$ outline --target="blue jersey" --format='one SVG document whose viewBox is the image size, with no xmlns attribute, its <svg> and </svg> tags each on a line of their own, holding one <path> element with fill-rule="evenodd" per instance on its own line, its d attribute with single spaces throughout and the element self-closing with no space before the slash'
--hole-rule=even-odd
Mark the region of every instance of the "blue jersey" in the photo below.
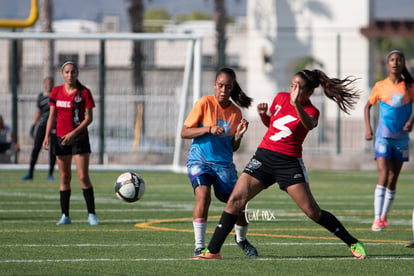
<svg viewBox="0 0 414 276">
<path fill-rule="evenodd" d="M 408 132 L 403 130 L 404 126 L 411 116 L 412 112 L 412 103 L 414 100 L 414 88 L 407 89 L 404 81 L 397 84 L 393 83 L 389 77 L 376 83 L 368 100 L 371 105 L 375 105 L 379 101 L 380 111 L 380 116 L 376 133 L 376 137 L 396 139 L 409 139 Z"/>
<path fill-rule="evenodd" d="M 185 126 L 190 127 L 201 127 L 220 126 L 224 128 L 225 132 L 219 136 L 207 134 L 194 138 L 188 155 L 187 164 L 198 162 L 215 166 L 227 166 L 233 162 L 233 151 L 232 140 L 239 124 L 242 119 L 242 114 L 239 108 L 232 103 L 225 109 L 222 108 L 214 96 L 206 96 L 197 101 L 184 123 Z"/>
</svg>

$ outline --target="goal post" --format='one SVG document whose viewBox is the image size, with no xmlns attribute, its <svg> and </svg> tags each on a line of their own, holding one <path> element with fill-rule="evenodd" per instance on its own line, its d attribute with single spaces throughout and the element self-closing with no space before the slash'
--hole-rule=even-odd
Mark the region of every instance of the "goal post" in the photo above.
<svg viewBox="0 0 414 276">
<path fill-rule="evenodd" d="M 38 1 L 36 0 L 31 0 L 31 6 L 29 16 L 25 19 L 0 19 L 0 28 L 25 28 L 33 26 L 36 22 L 39 16 L 38 5 Z"/>
<path fill-rule="evenodd" d="M 195 68 L 201 68 L 201 44 L 199 40 L 193 40 L 188 46 L 185 65 L 184 74 L 183 85 L 181 95 L 177 128 L 175 139 L 174 155 L 173 162 L 173 171 L 181 171 L 182 169 L 180 162 L 182 155 L 182 146 L 181 131 L 185 118 L 187 111 L 186 107 L 189 94 L 190 75 L 193 68 L 193 63 Z M 194 70 L 194 86 L 200 89 L 194 89 L 193 98 L 193 103 L 200 98 L 201 94 L 201 70 Z"/>
<path fill-rule="evenodd" d="M 22 41 L 22 51 L 17 98 L 9 101 L 17 101 L 18 108 L 29 112 L 20 112 L 17 119 L 19 132 L 27 135 L 27 125 L 34 113 L 29 111 L 35 104 L 35 99 L 41 86 L 41 79 L 37 85 L 33 80 L 38 80 L 37 71 L 42 65 L 41 41 L 53 40 L 56 46 L 54 55 L 56 62 L 55 85 L 63 84 L 58 65 L 67 53 L 78 61 L 80 69 L 80 81 L 91 90 L 97 103 L 96 119 L 90 127 L 91 147 L 92 145 L 91 165 L 97 164 L 97 145 L 102 145 L 105 157 L 101 163 L 107 167 L 114 166 L 132 167 L 137 169 L 166 170 L 181 172 L 186 169 L 183 160 L 183 143 L 180 133 L 189 106 L 201 97 L 202 91 L 202 36 L 189 34 L 128 33 L 59 33 L 0 32 L 0 43 Z M 132 41 L 142 41 L 145 48 L 144 71 L 145 76 L 144 95 L 135 92 L 132 84 L 131 55 Z M 137 102 L 145 102 L 145 107 L 137 118 Z M 139 133 L 139 139 L 135 139 L 137 126 L 143 129 L 145 134 Z M 0 61 L 0 69 L 9 65 Z M 23 143 L 22 149 L 32 147 Z M 7 111 L 3 106 L 0 100 L 0 109 Z M 0 93 L 0 99 L 8 96 Z M 142 122 L 135 122 L 139 116 Z M 98 133 L 105 133 L 102 139 Z M 141 145 L 137 150 L 137 140 Z M 96 135 L 98 141 L 92 140 Z M 98 58 L 103 54 L 106 58 Z M 7 80 L 3 80 L 7 87 Z M 22 137 L 24 141 L 29 139 Z"/>
</svg>

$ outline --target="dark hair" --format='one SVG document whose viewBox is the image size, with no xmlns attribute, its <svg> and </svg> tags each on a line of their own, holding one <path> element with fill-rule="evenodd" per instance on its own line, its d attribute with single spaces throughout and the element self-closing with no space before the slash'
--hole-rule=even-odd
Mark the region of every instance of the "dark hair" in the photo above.
<svg viewBox="0 0 414 276">
<path fill-rule="evenodd" d="M 310 89 L 314 89 L 321 85 L 326 96 L 337 104 L 341 110 L 348 114 L 357 102 L 360 97 L 360 91 L 356 89 L 353 84 L 357 80 L 349 76 L 344 79 L 333 78 L 329 78 L 325 73 L 320 70 L 315 69 L 311 71 L 306 69 L 302 71 L 297 73 L 296 75 L 300 75 L 306 82 L 307 87 Z"/>
<path fill-rule="evenodd" d="M 241 107 L 246 108 L 248 108 L 251 104 L 253 99 L 247 96 L 243 91 L 237 81 L 235 71 L 230 68 L 221 68 L 216 74 L 216 80 L 220 74 L 225 74 L 231 77 L 234 81 L 233 90 L 231 94 L 231 98 L 235 103 Z"/>
<path fill-rule="evenodd" d="M 399 50 L 393 50 L 389 52 L 386 57 L 386 63 L 388 64 L 389 59 L 392 54 L 397 53 L 401 56 L 403 63 L 403 68 L 402 73 L 401 73 L 404 79 L 405 85 L 407 89 L 414 83 L 414 80 L 412 76 L 406 67 L 405 58 L 405 56 L 403 52 Z"/>
</svg>

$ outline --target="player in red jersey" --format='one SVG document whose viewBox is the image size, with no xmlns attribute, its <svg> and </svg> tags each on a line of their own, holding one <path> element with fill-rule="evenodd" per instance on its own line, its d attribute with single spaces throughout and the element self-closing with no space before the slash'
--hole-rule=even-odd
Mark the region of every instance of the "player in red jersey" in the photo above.
<svg viewBox="0 0 414 276">
<path fill-rule="evenodd" d="M 62 76 L 64 80 L 65 84 L 53 88 L 49 100 L 50 109 L 45 136 L 43 143 L 43 148 L 48 149 L 49 145 L 49 137 L 56 121 L 56 130 L 57 142 L 55 148 L 61 181 L 60 184 L 60 199 L 62 216 L 56 225 L 70 224 L 71 220 L 69 216 L 69 204 L 71 192 L 71 169 L 72 157 L 75 161 L 77 174 L 81 184 L 88 211 L 88 220 L 90 225 L 98 225 L 99 221 L 96 216 L 95 211 L 94 190 L 89 175 L 89 157 L 91 152 L 87 127 L 92 122 L 93 118 L 92 108 L 96 107 L 90 90 L 81 84 L 78 79 L 79 72 L 77 64 L 72 61 L 66 61 L 62 66 Z"/>
<path fill-rule="evenodd" d="M 295 74 L 290 84 L 290 93 L 278 93 L 269 109 L 266 103 L 260 103 L 257 108 L 262 121 L 268 129 L 256 152 L 247 165 L 239 178 L 223 212 L 221 218 L 207 249 L 193 258 L 198 259 L 221 259 L 220 250 L 227 236 L 232 229 L 238 216 L 242 215 L 247 203 L 263 190 L 278 182 L 280 189 L 288 193 L 295 202 L 308 217 L 328 230 L 347 244 L 356 259 L 362 259 L 366 258 L 366 252 L 361 242 L 352 236 L 348 232 L 338 219 L 327 211 L 321 209 L 311 193 L 306 171 L 302 159 L 302 144 L 308 132 L 317 126 L 319 115 L 318 109 L 311 103 L 310 98 L 316 88 L 321 85 L 326 96 L 336 102 L 342 111 L 349 113 L 359 97 L 358 91 L 353 88 L 354 79 L 349 77 L 344 79 L 330 78 L 323 72 L 319 70 L 304 70 Z"/>
</svg>

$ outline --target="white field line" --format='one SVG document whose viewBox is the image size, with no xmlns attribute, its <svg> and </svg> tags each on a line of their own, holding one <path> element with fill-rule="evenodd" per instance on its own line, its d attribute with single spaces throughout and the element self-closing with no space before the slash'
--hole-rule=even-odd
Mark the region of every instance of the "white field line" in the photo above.
<svg viewBox="0 0 414 276">
<path fill-rule="evenodd" d="M 162 262 L 170 262 L 192 260 L 188 258 L 145 258 L 123 259 L 101 258 L 91 258 L 87 259 L 83 258 L 78 258 L 74 259 L 8 259 L 0 260 L 0 263 L 50 263 L 71 262 L 75 263 L 88 262 L 147 262 L 151 261 Z M 10 245 L 0 244 L 0 248 L 41 247 L 68 247 L 66 248 L 75 247 L 167 247 L 176 246 L 176 244 L 148 244 L 142 243 L 132 244 L 62 244 L 58 245 L 42 244 L 16 244 Z M 248 258 L 250 259 L 243 258 L 244 261 L 321 261 L 319 260 L 328 261 L 345 261 L 352 260 L 354 257 L 324 257 L 320 258 L 312 257 L 274 257 L 270 258 L 262 257 L 257 258 Z M 272 242 L 270 243 L 260 243 L 260 245 L 266 246 L 302 246 L 306 245 L 313 246 L 343 246 L 343 244 L 339 242 L 317 243 L 311 243 L 307 242 L 303 243 L 278 243 Z M 385 257 L 368 257 L 367 260 L 399 261 L 413 261 L 414 257 Z M 370 246 L 378 246 L 391 245 L 388 243 L 377 243 L 369 243 Z M 225 258 L 221 261 L 241 260 L 241 258 Z M 191 243 L 181 244 L 190 247 L 195 246 Z M 227 243 L 223 246 L 234 246 L 234 243 Z M 394 245 L 402 246 L 400 244 L 396 243 Z"/>
<path fill-rule="evenodd" d="M 152 243 L 138 243 L 116 244 L 98 244 L 94 243 L 76 244 L 17 244 L 0 244 L 0 248 L 26 247 L 30 248 L 45 247 L 56 248 L 65 247 L 114 247 L 165 247 L 178 246 L 174 243 L 160 243 L 156 244 Z M 276 242 L 254 243 L 261 246 L 335 246 L 342 247 L 345 245 L 339 241 L 337 242 Z M 405 243 L 373 242 L 368 242 L 369 246 L 399 246 Z M 179 243 L 183 246 L 193 247 L 195 243 Z M 235 246 L 234 243 L 229 242 L 224 244 L 224 246 Z"/>
<path fill-rule="evenodd" d="M 198 261 L 187 258 L 146 258 L 124 259 L 112 259 L 108 258 L 84 259 L 80 258 L 78 259 L 40 259 L 4 260 L 0 260 L 0 263 L 55 263 L 70 262 L 74 263 L 89 262 L 150 262 L 165 262 L 188 261 Z M 331 258 L 323 257 L 319 258 L 313 257 L 290 257 L 282 258 L 284 257 L 276 258 L 262 258 L 250 258 L 249 259 L 243 258 L 225 258 L 221 260 L 213 260 L 216 261 L 238 261 L 240 260 L 252 262 L 263 261 L 329 261 L 346 261 L 353 260 L 353 257 L 345 257 Z M 372 260 L 375 261 L 379 260 L 384 261 L 413 261 L 414 257 L 369 257 L 363 261 L 368 261 Z"/>
</svg>

